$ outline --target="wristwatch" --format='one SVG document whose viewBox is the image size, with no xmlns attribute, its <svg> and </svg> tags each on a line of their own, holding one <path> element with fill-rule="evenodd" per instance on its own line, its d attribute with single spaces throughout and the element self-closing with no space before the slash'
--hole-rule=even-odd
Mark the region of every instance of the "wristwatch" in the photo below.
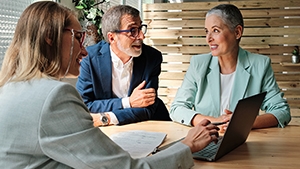
<svg viewBox="0 0 300 169">
<path fill-rule="evenodd" d="M 100 121 L 101 121 L 103 126 L 107 126 L 109 123 L 109 119 L 107 115 L 105 114 L 107 113 L 100 113 Z"/>
</svg>

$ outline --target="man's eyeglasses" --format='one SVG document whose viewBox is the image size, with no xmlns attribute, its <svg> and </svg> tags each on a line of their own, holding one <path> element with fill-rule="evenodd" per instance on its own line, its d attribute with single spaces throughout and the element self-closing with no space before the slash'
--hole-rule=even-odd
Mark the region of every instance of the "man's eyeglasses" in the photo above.
<svg viewBox="0 0 300 169">
<path fill-rule="evenodd" d="M 141 30 L 144 35 L 145 35 L 147 31 L 147 25 L 143 24 L 139 27 L 135 27 L 128 30 L 116 30 L 113 32 L 117 33 L 126 32 L 130 32 L 130 36 L 134 38 L 138 37 Z"/>
<path fill-rule="evenodd" d="M 86 32 L 83 30 L 77 30 L 65 28 L 64 30 L 66 31 L 70 31 L 72 34 L 72 42 L 75 35 L 75 38 L 79 41 L 80 45 L 80 47 L 83 47 L 83 45 L 85 38 Z"/>
</svg>

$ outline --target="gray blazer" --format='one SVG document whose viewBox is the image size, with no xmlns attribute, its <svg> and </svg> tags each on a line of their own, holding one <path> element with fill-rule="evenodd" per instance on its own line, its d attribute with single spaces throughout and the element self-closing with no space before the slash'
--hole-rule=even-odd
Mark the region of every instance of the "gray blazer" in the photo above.
<svg viewBox="0 0 300 169">
<path fill-rule="evenodd" d="M 101 168 L 110 168 L 123 169 L 128 168 L 137 169 L 146 168 L 161 169 L 190 168 L 193 164 L 192 156 L 189 148 L 182 143 L 178 143 L 168 149 L 149 157 L 140 159 L 132 159 L 128 153 L 124 151 L 107 137 L 103 132 L 97 128 L 93 127 L 92 117 L 89 115 L 88 110 L 74 87 L 69 84 L 49 79 L 42 79 L 24 82 L 8 83 L 0 89 L 0 168 L 47 168 L 51 169 L 60 168 L 78 168 L 82 169 Z"/>
</svg>

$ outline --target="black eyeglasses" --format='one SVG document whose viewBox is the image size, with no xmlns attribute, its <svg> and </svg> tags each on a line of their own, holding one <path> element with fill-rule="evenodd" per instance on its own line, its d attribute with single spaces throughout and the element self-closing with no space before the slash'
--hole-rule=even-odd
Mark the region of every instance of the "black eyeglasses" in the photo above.
<svg viewBox="0 0 300 169">
<path fill-rule="evenodd" d="M 80 47 L 83 47 L 83 45 L 85 38 L 86 33 L 85 30 L 77 30 L 65 28 L 64 30 L 66 31 L 70 31 L 72 34 L 72 38 L 74 38 L 75 34 L 76 33 L 77 34 L 78 33 L 81 35 L 78 37 L 76 37 L 76 40 L 77 38 L 80 44 Z"/>
<path fill-rule="evenodd" d="M 147 31 L 147 25 L 143 24 L 139 27 L 135 27 L 128 30 L 116 30 L 113 32 L 117 33 L 126 32 L 130 32 L 130 36 L 134 38 L 138 37 L 141 30 L 144 35 L 145 35 Z"/>
</svg>

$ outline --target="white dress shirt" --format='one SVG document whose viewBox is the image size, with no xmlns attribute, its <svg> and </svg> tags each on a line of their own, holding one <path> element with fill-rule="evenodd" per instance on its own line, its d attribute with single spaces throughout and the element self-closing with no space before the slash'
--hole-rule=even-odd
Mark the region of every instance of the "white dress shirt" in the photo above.
<svg viewBox="0 0 300 169">
<path fill-rule="evenodd" d="M 115 96 L 116 95 L 118 98 L 122 98 L 122 104 L 123 108 L 131 108 L 128 95 L 128 91 L 129 89 L 132 76 L 133 66 L 133 60 L 132 56 L 129 61 L 124 64 L 123 63 L 120 59 L 110 48 L 112 63 L 112 90 Z M 119 122 L 114 113 L 112 112 L 105 112 L 109 114 L 111 119 L 110 124 L 118 124 Z"/>
</svg>

